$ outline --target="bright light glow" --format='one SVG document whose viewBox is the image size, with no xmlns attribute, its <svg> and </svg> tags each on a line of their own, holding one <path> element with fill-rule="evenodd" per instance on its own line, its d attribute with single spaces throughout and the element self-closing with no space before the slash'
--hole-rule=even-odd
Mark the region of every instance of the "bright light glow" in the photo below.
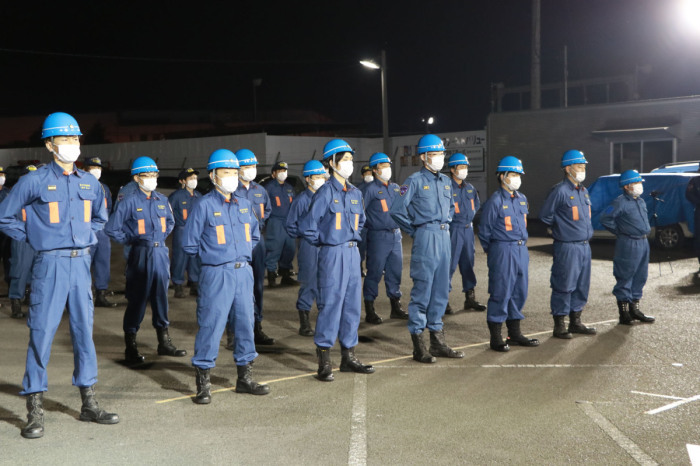
<svg viewBox="0 0 700 466">
<path fill-rule="evenodd" d="M 380 67 L 378 64 L 371 60 L 361 60 L 360 63 L 361 64 L 366 67 L 372 69 L 380 69 Z"/>
<path fill-rule="evenodd" d="M 697 33 L 700 33 L 700 0 L 680 0 L 679 9 L 679 13 L 687 28 Z"/>
<path fill-rule="evenodd" d="M 427 123 L 427 124 L 431 125 L 433 124 L 435 120 L 432 116 L 428 118 Z"/>
</svg>

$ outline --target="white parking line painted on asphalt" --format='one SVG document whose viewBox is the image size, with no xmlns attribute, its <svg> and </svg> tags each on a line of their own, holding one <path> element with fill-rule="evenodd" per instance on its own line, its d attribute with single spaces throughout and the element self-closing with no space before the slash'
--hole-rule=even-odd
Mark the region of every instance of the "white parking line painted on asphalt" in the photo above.
<svg viewBox="0 0 700 466">
<path fill-rule="evenodd" d="M 354 466 L 364 466 L 367 462 L 367 432 L 366 419 L 367 397 L 367 375 L 356 374 L 354 380 L 352 413 L 351 436 L 348 459 L 348 464 Z"/>
<path fill-rule="evenodd" d="M 690 461 L 692 466 L 700 466 L 700 446 L 691 444 L 686 444 L 687 449 Z"/>
<path fill-rule="evenodd" d="M 657 463 L 636 444 L 626 436 L 601 414 L 595 408 L 591 402 L 577 402 L 585 414 L 594 422 L 614 441 L 622 448 L 639 464 L 645 466 L 657 465 Z"/>
<path fill-rule="evenodd" d="M 674 402 L 656 409 L 645 412 L 645 414 L 649 414 L 651 415 L 675 408 L 684 404 L 694 401 L 700 400 L 700 395 L 695 395 L 695 396 L 677 401 Z"/>
<path fill-rule="evenodd" d="M 631 393 L 656 397 L 671 399 L 678 400 L 683 400 L 686 398 L 672 396 L 657 394 L 650 393 L 637 391 L 632 390 Z"/>
</svg>

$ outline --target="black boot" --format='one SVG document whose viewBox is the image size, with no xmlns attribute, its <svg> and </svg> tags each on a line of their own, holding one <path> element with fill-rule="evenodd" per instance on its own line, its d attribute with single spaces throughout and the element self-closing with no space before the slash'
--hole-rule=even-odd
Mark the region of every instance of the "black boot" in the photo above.
<svg viewBox="0 0 700 466">
<path fill-rule="evenodd" d="M 512 319 L 510 320 L 506 320 L 506 325 L 508 330 L 508 334 L 507 343 L 510 345 L 518 345 L 527 347 L 531 347 L 538 346 L 540 342 L 538 339 L 530 339 L 525 336 L 521 333 L 520 326 L 521 320 L 517 319 Z"/>
<path fill-rule="evenodd" d="M 360 362 L 356 357 L 354 353 L 354 348 L 343 348 L 341 345 L 341 357 L 340 372 L 353 372 L 366 374 L 370 374 L 376 372 L 372 365 L 365 365 Z"/>
<path fill-rule="evenodd" d="M 26 288 L 25 286 L 25 292 L 23 302 L 26 305 L 30 305 L 30 297 L 31 293 L 30 288 L 28 285 Z"/>
<path fill-rule="evenodd" d="M 134 364 L 139 364 L 145 362 L 145 357 L 139 353 L 136 341 L 136 333 L 125 333 L 125 343 L 126 347 L 125 352 L 125 358 L 127 363 Z"/>
<path fill-rule="evenodd" d="M 630 303 L 625 301 L 619 301 L 618 299 L 617 303 L 619 314 L 619 325 L 633 325 L 633 319 L 630 313 Z"/>
<path fill-rule="evenodd" d="M 508 352 L 510 349 L 509 345 L 503 341 L 501 331 L 502 327 L 502 323 L 496 322 L 487 321 L 488 326 L 490 334 L 490 348 L 495 351 L 500 352 Z"/>
<path fill-rule="evenodd" d="M 88 387 L 79 387 L 82 401 L 82 406 L 79 418 L 81 421 L 94 422 L 101 424 L 115 424 L 119 422 L 119 416 L 114 413 L 108 413 L 100 408 L 95 398 L 94 386 Z"/>
<path fill-rule="evenodd" d="M 446 343 L 444 335 L 444 329 L 439 331 L 430 331 L 430 347 L 429 351 L 431 355 L 436 357 L 457 358 L 463 358 L 465 354 L 461 351 L 456 351 L 449 347 Z"/>
<path fill-rule="evenodd" d="M 113 303 L 107 300 L 106 295 L 106 290 L 97 290 L 96 295 L 97 295 L 95 301 L 94 306 L 97 307 L 105 307 L 110 308 L 115 307 L 118 305 L 115 303 Z"/>
<path fill-rule="evenodd" d="M 553 318 L 554 321 L 553 336 L 557 338 L 564 339 L 569 339 L 573 338 L 572 334 L 568 331 L 566 325 L 565 320 L 566 316 L 560 315 L 554 315 Z"/>
<path fill-rule="evenodd" d="M 299 335 L 304 336 L 314 336 L 314 332 L 310 325 L 309 314 L 311 313 L 308 311 L 298 310 L 300 322 Z"/>
<path fill-rule="evenodd" d="M 330 356 L 330 348 L 324 348 L 317 345 L 316 351 L 318 359 L 318 365 L 319 365 L 316 378 L 321 381 L 327 382 L 331 382 L 335 379 L 332 373 L 332 364 Z"/>
<path fill-rule="evenodd" d="M 399 319 L 408 320 L 409 317 L 407 312 L 402 309 L 402 305 L 399 298 L 390 298 L 391 309 L 390 318 L 395 319 Z"/>
<path fill-rule="evenodd" d="M 447 315 L 451 315 L 455 314 L 455 312 L 451 306 L 449 302 L 448 302 L 445 309 L 445 313 L 443 313 Z"/>
<path fill-rule="evenodd" d="M 368 300 L 364 300 L 366 313 L 365 322 L 376 325 L 380 324 L 384 321 L 381 317 L 376 314 L 374 307 L 374 301 Z"/>
<path fill-rule="evenodd" d="M 425 345 L 423 338 L 423 334 L 422 333 L 418 334 L 411 334 L 411 337 L 413 345 L 413 360 L 423 363 L 436 363 L 436 358 L 431 355 Z"/>
<path fill-rule="evenodd" d="M 184 289 L 182 284 L 175 284 L 175 290 L 174 297 L 177 298 L 185 298 L 186 296 Z"/>
<path fill-rule="evenodd" d="M 275 340 L 264 333 L 262 329 L 261 322 L 257 321 L 254 324 L 254 343 L 257 345 L 273 345 L 275 342 Z"/>
<path fill-rule="evenodd" d="M 26 315 L 23 311 L 22 313 L 21 304 L 21 300 L 12 298 L 11 300 L 10 298 L 11 306 L 11 317 L 17 319 L 23 318 L 27 316 Z"/>
<path fill-rule="evenodd" d="M 169 335 L 168 328 L 164 328 L 160 329 L 157 328 L 156 330 L 159 343 L 157 350 L 158 355 L 165 355 L 169 356 L 182 357 L 186 355 L 187 351 L 183 349 L 177 349 L 172 343 L 171 339 Z"/>
<path fill-rule="evenodd" d="M 195 372 L 197 392 L 195 397 L 193 398 L 193 402 L 197 404 L 209 404 L 211 401 L 211 394 L 210 373 L 210 369 L 203 369 L 195 366 Z"/>
<path fill-rule="evenodd" d="M 278 274 L 274 271 L 268 271 L 267 273 L 268 285 L 271 289 L 277 286 L 276 279 Z"/>
<path fill-rule="evenodd" d="M 225 349 L 233 351 L 235 348 L 235 333 L 227 328 L 226 331 L 226 335 L 227 341 L 225 347 Z"/>
<path fill-rule="evenodd" d="M 475 294 L 474 289 L 469 289 L 465 294 L 464 311 L 471 309 L 478 311 L 485 311 L 487 307 L 479 303 L 475 298 Z"/>
<path fill-rule="evenodd" d="M 189 293 L 190 296 L 194 296 L 195 297 L 199 296 L 198 289 L 198 282 L 192 282 L 190 286 Z"/>
<path fill-rule="evenodd" d="M 280 269 L 281 280 L 280 281 L 280 285 L 289 286 L 295 286 L 299 285 L 299 282 L 295 279 L 292 276 L 291 270 L 287 269 Z"/>
<path fill-rule="evenodd" d="M 633 319 L 638 320 L 644 323 L 651 323 L 655 322 L 655 317 L 651 316 L 647 316 L 642 313 L 639 306 L 639 300 L 633 300 L 630 304 L 629 308 L 630 310 L 630 314 Z"/>
<path fill-rule="evenodd" d="M 569 326 L 568 329 L 569 333 L 576 333 L 588 335 L 595 335 L 597 332 L 595 328 L 591 327 L 586 327 L 581 321 L 581 317 L 582 311 L 571 311 L 570 314 Z"/>
<path fill-rule="evenodd" d="M 21 429 L 21 436 L 30 439 L 41 438 L 44 434 L 44 421 L 43 398 L 43 392 L 39 392 L 37 393 L 32 393 L 27 395 L 26 404 L 28 414 L 27 415 L 27 424 Z"/>
<path fill-rule="evenodd" d="M 252 367 L 251 362 L 243 366 L 237 366 L 238 380 L 237 378 L 235 390 L 238 393 L 247 393 L 255 395 L 268 395 L 270 391 L 269 385 L 262 385 L 257 383 L 252 380 Z"/>
</svg>

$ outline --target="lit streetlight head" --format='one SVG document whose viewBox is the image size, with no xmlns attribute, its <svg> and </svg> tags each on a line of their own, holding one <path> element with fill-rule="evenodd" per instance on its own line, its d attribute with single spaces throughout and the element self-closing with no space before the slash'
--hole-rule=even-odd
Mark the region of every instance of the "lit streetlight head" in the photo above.
<svg viewBox="0 0 700 466">
<path fill-rule="evenodd" d="M 429 125 L 433 124 L 435 120 L 434 121 L 434 116 L 433 118 L 432 116 L 428 118 L 427 122 Z"/>
<path fill-rule="evenodd" d="M 373 69 L 380 69 L 380 67 L 378 64 L 371 60 L 362 60 L 361 59 L 360 64 L 368 68 Z"/>
<path fill-rule="evenodd" d="M 700 0 L 681 0 L 679 3 L 679 14 L 687 29 L 695 33 L 700 33 Z"/>
</svg>

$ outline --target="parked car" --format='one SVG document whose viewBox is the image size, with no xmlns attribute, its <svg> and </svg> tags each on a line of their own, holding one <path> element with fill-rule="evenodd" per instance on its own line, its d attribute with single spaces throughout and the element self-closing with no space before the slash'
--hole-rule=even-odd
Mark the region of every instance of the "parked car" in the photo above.
<svg viewBox="0 0 700 466">
<path fill-rule="evenodd" d="M 650 236 L 657 246 L 666 249 L 676 248 L 683 244 L 685 238 L 692 238 L 694 231 L 693 219 L 694 213 L 694 206 L 685 197 L 685 192 L 688 182 L 698 173 L 653 171 L 642 175 L 644 181 L 644 191 L 642 197 L 646 203 L 650 224 L 652 228 Z M 594 237 L 600 238 L 613 237 L 600 223 L 600 215 L 623 190 L 619 186 L 619 174 L 600 177 L 588 188 L 591 201 L 591 208 Z"/>
<path fill-rule="evenodd" d="M 679 173 L 698 172 L 700 169 L 700 161 L 687 161 L 683 162 L 677 162 L 665 164 L 659 167 L 652 170 L 651 173 Z"/>
</svg>

